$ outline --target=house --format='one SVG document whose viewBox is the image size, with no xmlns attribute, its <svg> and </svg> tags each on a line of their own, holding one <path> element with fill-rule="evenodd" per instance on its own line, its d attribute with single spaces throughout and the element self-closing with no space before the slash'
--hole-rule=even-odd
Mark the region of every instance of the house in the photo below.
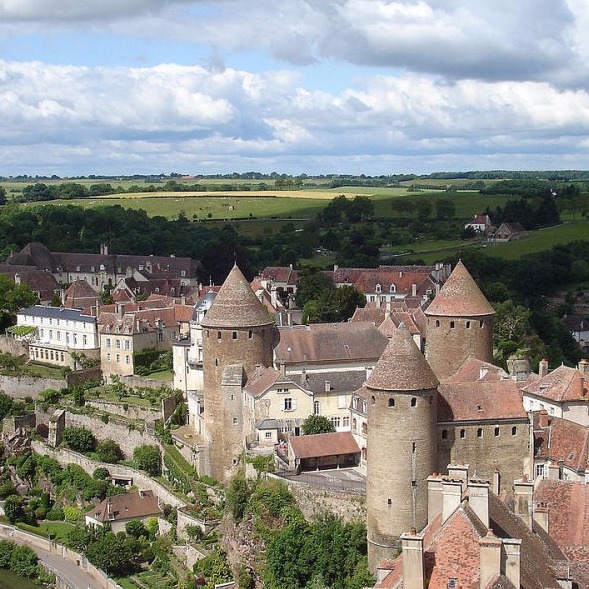
<svg viewBox="0 0 589 589">
<path fill-rule="evenodd" d="M 546 410 L 549 415 L 559 417 L 589 427 L 589 361 L 581 360 L 576 369 L 562 365 L 549 373 L 547 360 L 542 360 L 540 364 L 539 373 L 540 378 L 532 379 L 524 384 L 522 391 L 523 406 L 526 411 L 535 411 Z"/>
<path fill-rule="evenodd" d="M 30 334 L 26 337 L 29 344 L 29 358 L 34 361 L 73 367 L 75 363 L 71 353 L 82 353 L 89 357 L 97 358 L 99 354 L 99 343 L 97 321 L 95 316 L 84 314 L 81 310 L 37 305 L 22 310 L 17 313 L 17 327 L 31 327 Z"/>
<path fill-rule="evenodd" d="M 103 306 L 100 311 L 98 319 L 98 326 L 100 342 L 101 364 L 102 371 L 106 375 L 114 374 L 122 376 L 127 376 L 135 373 L 135 362 L 133 354 L 146 349 L 167 350 L 171 349 L 173 343 L 180 338 L 180 325 L 179 316 L 184 314 L 183 305 L 177 305 L 165 299 L 152 299 L 139 303 L 119 304 Z"/>
<path fill-rule="evenodd" d="M 188 284 L 180 278 L 171 278 L 167 277 L 159 278 L 151 278 L 149 274 L 144 271 L 135 270 L 132 276 L 121 277 L 112 290 L 113 301 L 121 301 L 136 302 L 152 295 L 158 295 L 170 297 L 183 304 L 188 303 L 194 304 L 194 299 L 198 297 L 199 286 Z"/>
<path fill-rule="evenodd" d="M 106 244 L 102 244 L 98 254 L 86 253 L 50 252 L 46 246 L 38 242 L 30 242 L 19 252 L 11 254 L 4 263 L 8 265 L 25 266 L 29 268 L 45 270 L 53 275 L 59 284 L 68 284 L 78 280 L 86 280 L 96 292 L 101 292 L 105 286 L 115 287 L 120 278 L 131 276 L 137 271 L 145 278 L 179 279 L 182 285 L 196 285 L 199 264 L 190 258 L 171 256 L 146 256 L 110 254 Z"/>
<path fill-rule="evenodd" d="M 488 235 L 488 241 L 494 243 L 507 242 L 527 236 L 527 232 L 523 226 L 519 223 L 502 223 L 497 229 Z"/>
<path fill-rule="evenodd" d="M 471 228 L 477 233 L 485 233 L 489 231 L 492 226 L 492 222 L 490 216 L 485 214 L 480 215 L 474 215 L 472 219 L 463 227 L 466 229 Z"/>
<path fill-rule="evenodd" d="M 428 478 L 428 524 L 420 534 L 413 529 L 401 535 L 401 555 L 392 560 L 382 561 L 378 564 L 376 589 L 441 589 L 465 587 L 487 589 L 571 589 L 570 566 L 566 556 L 550 538 L 535 518 L 539 515 L 534 513 L 533 485 L 523 478 L 514 482 L 516 498 L 515 509 L 512 513 L 494 492 L 490 491 L 488 482 L 468 477 L 468 468 L 449 464 L 447 476 L 435 474 Z"/>
<path fill-rule="evenodd" d="M 71 284 L 64 293 L 63 298 L 63 306 L 66 308 L 81 309 L 87 314 L 93 314 L 97 315 L 97 309 L 102 305 L 102 301 L 100 297 L 92 287 L 84 280 L 78 280 Z"/>
<path fill-rule="evenodd" d="M 352 435 L 348 431 L 338 433 L 329 433 L 292 437 L 288 439 L 286 451 L 290 467 L 298 472 L 314 470 L 353 467 L 359 465 L 360 450 Z"/>
<path fill-rule="evenodd" d="M 562 319 L 562 321 L 573 337 L 582 348 L 589 351 L 589 318 L 581 315 L 565 315 Z"/>
<path fill-rule="evenodd" d="M 548 415 L 546 410 L 533 412 L 534 458 L 534 474 L 536 478 L 580 482 L 585 484 L 589 483 L 589 473 L 587 468 L 589 451 L 589 427 L 578 424 L 568 420 Z"/>
<path fill-rule="evenodd" d="M 28 266 L 18 265 L 0 264 L 0 273 L 5 275 L 14 281 L 15 285 L 23 284 L 28 286 L 38 295 L 40 304 L 49 304 L 55 295 L 60 293 L 60 285 L 52 274 L 46 270 Z"/>
<path fill-rule="evenodd" d="M 162 512 L 159 505 L 159 499 L 155 496 L 151 490 L 145 490 L 107 497 L 98 505 L 90 511 L 85 514 L 85 525 L 100 526 L 109 525 L 111 529 L 114 533 L 125 531 L 125 527 L 128 522 L 134 520 L 138 520 L 144 522 L 151 518 L 160 516 Z"/>
</svg>

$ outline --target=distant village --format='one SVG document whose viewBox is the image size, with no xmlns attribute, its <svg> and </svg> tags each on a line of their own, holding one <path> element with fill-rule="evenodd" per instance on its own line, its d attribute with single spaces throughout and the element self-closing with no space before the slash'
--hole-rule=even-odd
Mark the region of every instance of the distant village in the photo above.
<svg viewBox="0 0 589 589">
<path fill-rule="evenodd" d="M 19 346 L 31 361 L 74 369 L 81 363 L 99 370 L 104 382 L 140 378 L 134 359 L 144 350 L 172 351 L 174 388 L 182 392 L 188 408 L 186 423 L 170 432 L 177 447 L 199 474 L 227 483 L 243 468 L 243 455 L 271 457 L 277 476 L 304 477 L 306 473 L 351 472 L 365 494 L 369 569 L 378 588 L 433 589 L 466 587 L 535 589 L 589 587 L 589 485 L 589 362 L 549 369 L 549 358 L 541 361 L 537 374 L 523 354 L 510 357 L 506 369 L 493 364 L 493 321 L 495 312 L 464 265 L 386 266 L 368 269 L 335 267 L 326 273 L 336 286 L 353 285 L 367 300 L 347 322 L 304 325 L 295 300 L 299 272 L 291 266 L 267 267 L 249 283 L 236 264 L 221 286 L 199 282 L 199 264 L 190 258 L 111 254 L 105 244 L 97 254 L 50 252 L 42 243 L 30 243 L 0 264 L 0 272 L 38 292 L 40 304 L 18 311 L 16 328 L 9 329 L 3 345 Z M 466 225 L 496 241 L 522 238 L 523 228 L 507 224 L 493 229 L 489 217 L 481 214 Z M 326 417 L 334 428 L 332 433 L 302 435 L 303 422 L 311 415 Z M 130 507 L 107 502 L 86 516 L 99 520 Z M 154 494 L 150 491 L 134 500 L 132 509 L 141 515 L 144 503 L 154 513 Z M 574 327 L 576 340 L 587 343 L 589 332 Z M 112 304 L 103 304 L 100 293 L 110 291 Z M 61 306 L 48 306 L 58 295 Z"/>
</svg>

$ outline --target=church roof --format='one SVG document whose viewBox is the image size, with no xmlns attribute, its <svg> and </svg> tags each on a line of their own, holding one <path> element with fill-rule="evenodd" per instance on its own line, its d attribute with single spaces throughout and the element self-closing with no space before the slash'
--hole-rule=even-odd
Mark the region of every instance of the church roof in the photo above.
<svg viewBox="0 0 589 589">
<path fill-rule="evenodd" d="M 423 390 L 435 388 L 439 383 L 431 368 L 415 343 L 406 327 L 402 323 L 394 334 L 367 381 L 366 386 L 371 389 L 394 391 L 404 391 Z"/>
<path fill-rule="evenodd" d="M 235 264 L 223 284 L 202 323 L 203 327 L 254 327 L 272 324 L 273 320 L 263 305 L 252 290 L 250 284 Z"/>
<path fill-rule="evenodd" d="M 452 273 L 425 312 L 429 316 L 448 316 L 452 317 L 467 316 L 480 316 L 491 315 L 495 313 L 493 308 L 479 288 L 463 263 L 459 261 Z"/>
</svg>

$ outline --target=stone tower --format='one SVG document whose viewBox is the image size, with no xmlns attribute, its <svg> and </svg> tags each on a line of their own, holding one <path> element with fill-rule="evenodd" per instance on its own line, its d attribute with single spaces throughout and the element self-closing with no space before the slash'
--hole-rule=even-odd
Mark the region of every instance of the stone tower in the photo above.
<svg viewBox="0 0 589 589">
<path fill-rule="evenodd" d="M 204 427 L 209 456 L 207 472 L 220 481 L 228 481 L 239 467 L 239 458 L 244 448 L 243 392 L 242 387 L 257 365 L 271 366 L 273 357 L 273 342 L 274 324 L 273 319 L 255 295 L 239 268 L 235 264 L 201 323 L 203 331 Z"/>
<path fill-rule="evenodd" d="M 426 311 L 426 357 L 436 376 L 441 380 L 451 375 L 471 356 L 484 362 L 493 362 L 493 326 L 494 310 L 474 281 L 463 263 L 459 261 L 452 273 Z"/>
<path fill-rule="evenodd" d="M 374 572 L 380 560 L 394 558 L 400 535 L 414 527 L 419 531 L 427 524 L 427 478 L 434 471 L 436 463 L 437 395 L 438 380 L 406 328 L 401 323 L 365 384 L 368 409 L 367 462 L 367 487 L 366 491 L 368 555 L 370 571 Z"/>
</svg>

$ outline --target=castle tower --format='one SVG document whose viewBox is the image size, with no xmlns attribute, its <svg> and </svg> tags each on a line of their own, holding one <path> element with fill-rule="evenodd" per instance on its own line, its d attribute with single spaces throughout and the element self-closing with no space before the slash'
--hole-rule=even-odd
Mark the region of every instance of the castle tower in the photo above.
<svg viewBox="0 0 589 589">
<path fill-rule="evenodd" d="M 493 324 L 494 310 L 474 281 L 463 263 L 459 261 L 452 273 L 426 311 L 426 344 L 425 355 L 436 376 L 441 380 L 451 375 L 471 356 L 484 362 L 493 362 Z"/>
<path fill-rule="evenodd" d="M 427 477 L 434 471 L 436 463 L 437 396 L 438 380 L 406 328 L 401 323 L 365 384 L 368 406 L 367 463 L 367 487 L 366 492 L 368 556 L 370 570 L 374 572 L 380 560 L 393 558 L 399 545 L 399 536 L 413 528 L 420 530 L 427 524 Z"/>
<path fill-rule="evenodd" d="M 255 295 L 239 268 L 235 265 L 230 272 L 210 308 L 201 322 L 203 335 L 204 430 L 209 452 L 208 474 L 219 480 L 227 482 L 239 467 L 239 458 L 244 448 L 244 431 L 242 386 L 258 364 L 270 367 L 273 357 L 273 319 Z"/>
</svg>

